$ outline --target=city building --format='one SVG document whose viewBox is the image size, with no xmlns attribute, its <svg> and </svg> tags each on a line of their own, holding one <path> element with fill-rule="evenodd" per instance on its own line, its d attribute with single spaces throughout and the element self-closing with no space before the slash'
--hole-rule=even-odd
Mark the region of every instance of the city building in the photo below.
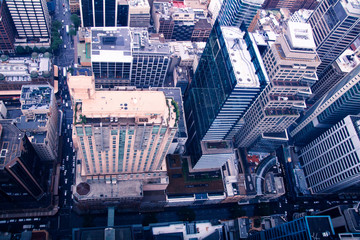
<svg viewBox="0 0 360 240">
<path fill-rule="evenodd" d="M 146 29 L 138 28 L 130 29 L 126 27 L 112 28 L 91 28 L 91 62 L 92 70 L 95 76 L 95 84 L 96 88 L 113 88 L 118 86 L 155 87 L 162 87 L 165 79 L 170 60 L 170 49 L 168 45 L 156 40 L 150 40 Z"/>
<path fill-rule="evenodd" d="M 240 27 L 243 21 L 247 28 L 248 27 L 257 13 L 257 10 L 260 9 L 265 0 L 224 0 L 222 5 L 218 16 L 218 20 L 221 26 L 235 26 Z"/>
<path fill-rule="evenodd" d="M 136 88 L 128 89 L 124 88 L 117 91 L 95 91 L 95 81 L 93 76 L 69 76 L 68 83 L 74 110 L 74 129 L 73 140 L 77 153 L 77 159 L 81 159 L 81 165 L 77 165 L 76 188 L 74 195 L 77 202 L 87 204 L 102 204 L 104 200 L 119 203 L 124 200 L 138 202 L 146 191 L 154 191 L 165 190 L 168 182 L 165 159 L 178 129 L 178 104 L 171 98 L 167 98 L 163 91 L 136 91 Z"/>
<path fill-rule="evenodd" d="M 128 2 L 129 6 L 128 15 L 129 19 L 128 20 L 128 26 L 131 27 L 139 27 L 148 28 L 150 24 L 150 6 L 148 0 L 129 0 Z"/>
<path fill-rule="evenodd" d="M 243 117 L 243 125 L 236 137 L 236 146 L 241 147 L 252 148 L 256 149 L 256 145 L 264 147 L 263 140 L 270 149 L 257 149 L 264 151 L 272 150 L 288 139 L 287 133 L 286 129 L 300 116 L 300 112 L 306 108 L 305 99 L 311 95 L 311 91 L 310 86 L 317 81 L 316 68 L 320 64 L 320 60 L 316 53 L 311 28 L 309 24 L 288 22 L 287 32 L 279 36 L 275 42 L 266 53 L 263 59 L 266 70 L 271 82 L 265 89 L 246 113 Z"/>
<path fill-rule="evenodd" d="M 20 98 L 21 108 L 23 115 L 16 120 L 15 124 L 20 130 L 25 132 L 28 138 L 40 159 L 43 161 L 56 161 L 58 154 L 59 133 L 58 128 L 58 110 L 53 87 L 49 85 L 27 85 L 22 87 Z"/>
<path fill-rule="evenodd" d="M 360 6 L 360 2 L 353 0 L 348 1 L 342 0 L 333 1 L 325 0 L 319 4 L 310 17 L 307 22 L 310 23 L 312 29 L 317 52 L 320 58 L 321 63 L 317 69 L 318 78 L 321 80 L 331 66 L 331 65 L 360 35 L 360 13 L 358 10 Z M 322 80 L 317 84 L 325 84 Z"/>
<path fill-rule="evenodd" d="M 296 219 L 267 230 L 256 233 L 249 235 L 248 240 L 266 240 L 299 239 L 303 240 L 328 239 L 334 239 L 334 231 L 333 226 L 331 220 L 329 216 L 304 216 L 306 217 Z"/>
<path fill-rule="evenodd" d="M 20 213 L 18 216 L 24 216 L 28 209 L 43 207 L 46 203 L 45 207 L 48 207 L 47 196 L 45 196 L 48 188 L 49 171 L 45 165 L 41 163 L 40 159 L 31 144 L 26 135 L 15 126 L 11 120 L 0 120 L 0 131 L 1 135 L 0 140 L 1 151 L 0 164 L 0 170 L 1 174 L 0 187 L 2 193 L 0 211 L 2 218 L 3 214 Z"/>
<path fill-rule="evenodd" d="M 117 22 L 117 0 L 97 0 L 99 1 L 91 0 L 80 0 L 80 5 L 81 27 L 115 27 Z"/>
<path fill-rule="evenodd" d="M 3 101 L 0 101 L 0 119 L 6 119 L 7 117 L 7 109 Z"/>
<path fill-rule="evenodd" d="M 217 22 L 214 26 L 196 70 L 195 74 L 185 99 L 184 105 L 189 137 L 187 144 L 187 149 L 192 157 L 192 166 L 196 164 L 202 155 L 201 141 L 214 141 L 231 140 L 237 132 L 241 125 L 240 119 L 245 112 L 252 104 L 260 92 L 268 82 L 263 63 L 259 53 L 250 36 L 236 27 L 221 27 Z"/>
<path fill-rule="evenodd" d="M 73 14 L 79 14 L 80 12 L 80 3 L 79 1 L 81 0 L 69 0 L 69 4 L 70 12 Z"/>
<path fill-rule="evenodd" d="M 337 193 L 354 185 L 360 182 L 360 173 L 359 154 L 360 144 L 359 133 L 360 117 L 349 115 L 329 129 L 303 148 L 299 156 L 302 167 L 304 171 L 309 190 L 313 194 L 326 194 Z"/>
<path fill-rule="evenodd" d="M 298 146 L 304 146 L 337 123 L 348 115 L 353 114 L 357 114 L 360 112 L 359 101 L 360 93 L 359 89 L 360 85 L 360 64 L 356 68 L 349 73 L 335 86 L 320 99 L 307 111 L 305 115 L 298 120 L 296 126 L 290 130 L 290 135 L 294 140 L 295 144 Z"/>
<path fill-rule="evenodd" d="M 0 7 L 0 14 L 1 18 L 0 25 L 0 51 L 3 53 L 9 54 L 10 53 L 14 53 L 14 44 L 16 32 L 14 24 L 12 18 L 11 18 L 9 10 L 5 1 L 2 1 Z"/>
<path fill-rule="evenodd" d="M 51 21 L 46 2 L 45 0 L 19 1 L 21 0 L 5 0 L 8 7 L 13 21 L 17 32 L 17 37 L 21 39 L 25 39 L 28 41 L 41 41 L 41 39 L 50 39 L 50 29 Z"/>
<path fill-rule="evenodd" d="M 312 87 L 312 96 L 308 100 L 308 102 L 315 102 L 321 98 L 327 92 L 338 83 L 350 72 L 360 64 L 360 59 L 356 56 L 354 51 L 350 49 L 346 49 L 342 55 L 326 69 L 324 73 L 322 78 Z"/>
<path fill-rule="evenodd" d="M 286 8 L 290 10 L 292 12 L 298 11 L 300 9 L 315 9 L 319 2 L 316 0 L 297 0 L 299 1 L 291 0 L 265 0 L 265 1 L 262 6 L 262 8 L 267 9 L 275 9 Z"/>
<path fill-rule="evenodd" d="M 211 0 L 209 6 L 208 5 L 208 10 L 211 16 L 211 22 L 213 26 L 219 14 L 221 7 L 223 3 L 223 0 Z"/>
<path fill-rule="evenodd" d="M 206 17 L 207 11 L 200 9 L 194 9 L 183 4 L 183 2 L 177 1 L 179 2 L 154 2 L 152 10 L 152 16 L 154 23 L 154 27 L 157 33 L 161 33 L 164 35 L 165 39 L 169 39 L 179 41 L 206 41 L 211 29 L 211 25 Z"/>
<path fill-rule="evenodd" d="M 7 96 L 20 96 L 21 89 L 23 85 L 38 84 L 48 84 L 54 86 L 53 70 L 51 61 L 49 57 L 49 53 L 45 53 L 44 55 L 40 53 L 37 57 L 34 53 L 35 58 L 23 57 L 14 57 L 3 59 L 0 63 L 0 95 Z"/>
<path fill-rule="evenodd" d="M 359 222 L 360 218 L 359 211 L 359 204 L 355 204 L 352 206 L 347 205 L 343 204 L 345 205 L 340 205 L 332 207 L 331 207 L 315 214 L 320 215 L 329 215 L 332 221 L 335 233 L 337 234 L 346 233 L 351 233 L 360 234 L 360 227 Z"/>
<path fill-rule="evenodd" d="M 313 12 L 313 10 L 301 9 L 299 9 L 299 10 L 293 13 L 290 18 L 289 21 L 296 22 L 300 22 L 305 23 L 309 18 Z"/>
</svg>

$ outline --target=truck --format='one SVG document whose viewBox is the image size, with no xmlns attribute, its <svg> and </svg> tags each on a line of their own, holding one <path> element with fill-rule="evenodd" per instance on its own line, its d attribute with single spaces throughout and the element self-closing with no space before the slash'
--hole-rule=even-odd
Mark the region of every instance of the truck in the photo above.
<svg viewBox="0 0 360 240">
<path fill-rule="evenodd" d="M 66 33 L 69 34 L 69 25 L 66 25 Z"/>
</svg>

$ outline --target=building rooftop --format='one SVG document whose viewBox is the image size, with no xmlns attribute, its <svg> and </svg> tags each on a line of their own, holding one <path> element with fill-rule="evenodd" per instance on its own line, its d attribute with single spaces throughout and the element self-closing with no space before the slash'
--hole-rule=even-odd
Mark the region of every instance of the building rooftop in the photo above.
<svg viewBox="0 0 360 240">
<path fill-rule="evenodd" d="M 340 0 L 341 3 L 344 7 L 350 14 L 360 16 L 360 1 L 358 0 Z"/>
<path fill-rule="evenodd" d="M 160 224 L 152 225 L 152 232 L 155 238 L 153 239 L 174 239 L 170 237 L 168 238 L 157 238 L 157 236 L 165 235 L 170 234 L 177 233 L 181 233 L 183 238 L 173 238 L 176 239 L 182 239 L 186 240 L 197 239 L 207 239 L 214 233 L 216 237 L 208 239 L 223 239 L 222 234 L 222 225 L 213 225 L 209 222 L 194 222 L 192 223 L 180 223 Z"/>
<path fill-rule="evenodd" d="M 314 238 L 312 239 L 316 239 L 319 237 L 324 237 L 324 239 L 333 239 L 329 236 L 327 237 L 326 238 L 324 234 L 328 233 L 330 236 L 330 234 L 334 234 L 334 230 L 332 225 L 331 218 L 328 216 L 305 216 L 305 220 L 308 226 L 308 230 L 309 234 Z"/>
<path fill-rule="evenodd" d="M 119 117 L 128 118 L 140 116 L 154 116 L 153 120 L 161 118 L 166 115 L 167 107 L 164 93 L 152 91 L 96 91 L 92 99 L 82 99 L 82 114 L 88 118 L 112 116 L 113 117 Z"/>
<path fill-rule="evenodd" d="M 91 52 L 91 58 L 92 62 L 106 61 L 110 60 L 114 62 L 131 62 L 132 59 L 131 54 L 131 39 L 130 32 L 129 28 L 125 27 L 95 27 L 91 29 L 91 37 L 92 41 Z"/>
<path fill-rule="evenodd" d="M 243 38 L 244 33 L 239 28 L 235 27 L 221 27 L 221 28 L 225 42 L 233 68 L 234 73 L 237 80 L 237 87 L 260 87 L 260 83 L 258 77 L 255 73 L 255 69 L 253 65 L 249 51 L 247 50 L 247 46 Z"/>
<path fill-rule="evenodd" d="M 42 56 L 44 55 L 39 55 L 39 57 L 35 59 L 28 57 L 21 57 L 11 58 L 4 62 L 0 62 L 0 73 L 5 77 L 5 81 L 10 83 L 11 82 L 22 82 L 31 81 L 31 73 L 36 72 L 40 76 L 45 72 L 51 72 L 52 67 L 50 59 Z"/>
<path fill-rule="evenodd" d="M 150 6 L 148 0 L 130 0 L 126 1 L 128 2 L 130 8 L 150 8 Z"/>
<path fill-rule="evenodd" d="M 291 43 L 293 48 L 297 48 L 314 49 L 316 48 L 316 46 L 313 38 L 311 26 L 309 23 L 291 22 L 289 20 L 288 24 L 287 35 Z"/>
<path fill-rule="evenodd" d="M 120 181 L 116 184 L 106 184 L 104 179 L 104 181 L 88 181 L 85 186 L 83 182 L 76 186 L 76 190 L 74 193 L 79 200 L 103 199 L 104 201 L 112 199 L 127 198 L 131 197 L 140 198 L 142 197 L 142 181 L 138 180 L 134 180 Z M 77 187 L 80 185 L 82 187 Z"/>
<path fill-rule="evenodd" d="M 25 133 L 21 132 L 13 123 L 13 120 L 0 120 L 0 169 L 4 169 L 5 166 L 15 158 L 20 156 L 21 154 L 21 147 L 22 147 L 21 143 Z"/>
<path fill-rule="evenodd" d="M 234 153 L 233 148 L 231 141 L 223 140 L 217 141 L 213 140 L 215 141 L 201 141 L 201 145 L 202 153 L 205 154 L 223 154 L 225 153 L 232 154 Z"/>
<path fill-rule="evenodd" d="M 21 106 L 22 111 L 23 110 L 28 110 L 45 109 L 49 109 L 52 101 L 53 101 L 53 95 L 54 95 L 52 86 L 46 85 L 26 85 L 22 87 L 20 98 Z"/>
<path fill-rule="evenodd" d="M 346 72 L 347 73 L 353 70 L 356 66 L 360 64 L 360 60 L 353 50 L 349 49 L 348 49 L 344 51 L 335 62 L 336 64 L 342 72 Z"/>
<path fill-rule="evenodd" d="M 151 53 L 170 55 L 170 48 L 168 43 L 162 43 L 158 40 L 150 40 L 149 38 L 149 34 L 146 28 L 130 28 L 131 34 L 132 44 L 132 48 L 133 54 L 136 53 Z"/>
</svg>

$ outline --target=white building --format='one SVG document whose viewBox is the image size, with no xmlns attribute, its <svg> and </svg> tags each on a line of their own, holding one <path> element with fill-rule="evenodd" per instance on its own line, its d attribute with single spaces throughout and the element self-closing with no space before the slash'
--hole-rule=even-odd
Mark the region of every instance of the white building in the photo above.
<svg viewBox="0 0 360 240">
<path fill-rule="evenodd" d="M 305 173 L 305 175 L 309 190 L 313 194 L 332 194 L 348 188 L 360 182 L 360 117 L 356 116 L 347 116 L 327 131 L 306 146 L 301 151 L 300 160 Z"/>
</svg>

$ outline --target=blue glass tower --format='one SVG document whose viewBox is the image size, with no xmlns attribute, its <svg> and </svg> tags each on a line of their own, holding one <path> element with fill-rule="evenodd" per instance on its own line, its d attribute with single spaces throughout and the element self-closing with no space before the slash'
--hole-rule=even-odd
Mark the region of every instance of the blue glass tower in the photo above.
<svg viewBox="0 0 360 240">
<path fill-rule="evenodd" d="M 257 13 L 258 8 L 259 10 L 265 0 L 224 0 L 218 16 L 219 23 L 223 26 L 236 26 L 240 27 L 243 21 L 248 28 L 256 13 Z"/>
<path fill-rule="evenodd" d="M 250 106 L 258 95 L 268 82 L 263 63 L 257 48 L 251 40 L 251 35 L 247 34 L 236 27 L 221 27 L 217 21 L 213 28 L 197 68 L 189 90 L 186 96 L 184 105 L 189 137 L 188 136 L 187 149 L 192 156 L 193 165 L 198 161 L 202 154 L 201 151 L 200 141 L 219 140 L 231 140 L 242 125 L 240 120 L 242 116 Z"/>
<path fill-rule="evenodd" d="M 333 239 L 335 232 L 331 220 L 330 216 L 305 216 L 305 217 L 297 219 L 264 231 L 255 234 L 248 237 L 248 240 L 281 240 L 285 239 L 300 240 L 309 240 L 322 239 L 324 240 L 329 239 Z"/>
</svg>

